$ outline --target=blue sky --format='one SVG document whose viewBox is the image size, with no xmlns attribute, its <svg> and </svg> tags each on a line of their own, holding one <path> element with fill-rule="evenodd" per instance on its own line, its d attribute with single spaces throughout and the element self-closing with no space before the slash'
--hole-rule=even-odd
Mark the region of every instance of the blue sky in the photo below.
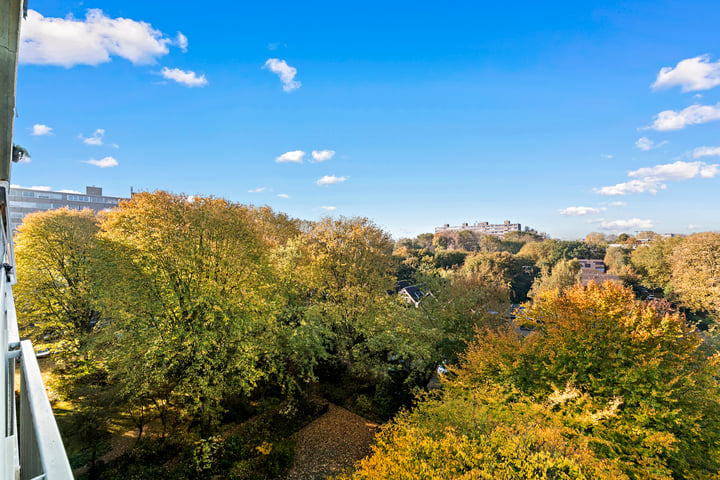
<svg viewBox="0 0 720 480">
<path fill-rule="evenodd" d="M 367 216 L 398 238 L 426 232 L 445 223 L 512 220 L 561 238 L 579 238 L 591 231 L 614 233 L 644 230 L 684 233 L 720 229 L 720 32 L 720 3 L 713 1 L 581 2 L 359 2 L 215 2 L 199 9 L 196 2 L 70 2 L 31 0 L 23 27 L 14 140 L 31 151 L 32 162 L 13 166 L 12 184 L 84 191 L 86 185 L 101 186 L 108 195 L 128 196 L 130 191 L 164 189 L 179 193 L 221 196 L 237 202 L 267 205 L 296 217 L 313 220 L 326 215 Z"/>
</svg>

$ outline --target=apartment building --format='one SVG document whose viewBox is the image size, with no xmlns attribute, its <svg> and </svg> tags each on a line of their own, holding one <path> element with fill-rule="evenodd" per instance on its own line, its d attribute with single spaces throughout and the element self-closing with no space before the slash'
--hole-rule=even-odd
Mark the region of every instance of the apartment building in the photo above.
<svg viewBox="0 0 720 480">
<path fill-rule="evenodd" d="M 459 226 L 451 226 L 448 224 L 443 225 L 445 226 L 435 228 L 435 233 L 438 233 L 454 231 L 468 231 L 475 232 L 486 235 L 491 235 L 500 237 L 509 232 L 518 232 L 522 231 L 520 223 L 511 223 L 508 219 L 502 224 L 490 224 L 487 222 L 480 222 L 472 224 L 464 223 Z"/>
<path fill-rule="evenodd" d="M 82 210 L 87 208 L 97 212 L 118 206 L 119 202 L 127 198 L 104 196 L 100 187 L 87 186 L 85 194 L 69 191 L 52 191 L 41 189 L 11 187 L 9 193 L 10 227 L 14 231 L 16 227 L 22 223 L 25 216 L 32 212 L 44 211 L 66 207 L 71 209 Z"/>
</svg>

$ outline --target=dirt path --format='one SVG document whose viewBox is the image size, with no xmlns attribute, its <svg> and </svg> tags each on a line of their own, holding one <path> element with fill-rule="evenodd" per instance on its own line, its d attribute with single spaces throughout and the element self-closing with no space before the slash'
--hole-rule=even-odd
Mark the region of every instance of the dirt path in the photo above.
<svg viewBox="0 0 720 480">
<path fill-rule="evenodd" d="M 322 480 L 331 475 L 335 475 L 370 453 L 370 446 L 375 434 L 378 425 L 345 409 L 331 403 L 327 412 L 301 430 L 296 435 L 295 457 L 293 465 L 284 480 Z"/>
</svg>

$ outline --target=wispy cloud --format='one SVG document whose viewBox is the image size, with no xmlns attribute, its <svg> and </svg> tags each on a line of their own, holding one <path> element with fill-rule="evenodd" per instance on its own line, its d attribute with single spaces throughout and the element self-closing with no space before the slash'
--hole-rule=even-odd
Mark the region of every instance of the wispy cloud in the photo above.
<svg viewBox="0 0 720 480">
<path fill-rule="evenodd" d="M 111 19 L 98 9 L 89 9 L 84 20 L 76 19 L 70 15 L 64 18 L 45 17 L 36 11 L 30 9 L 21 29 L 19 61 L 26 64 L 57 65 L 69 68 L 75 65 L 95 65 L 110 62 L 113 55 L 124 58 L 135 64 L 152 64 L 158 57 L 166 55 L 174 41 L 148 23 L 120 17 Z"/>
<path fill-rule="evenodd" d="M 575 207 L 570 207 L 563 209 L 557 211 L 562 215 L 571 216 L 579 216 L 591 214 L 597 214 L 607 209 L 603 207 L 598 208 L 592 207 L 577 206 Z"/>
<path fill-rule="evenodd" d="M 82 194 L 78 190 L 66 189 L 54 190 L 49 186 L 36 186 L 26 187 L 19 185 L 15 184 L 11 184 L 10 187 L 12 189 L 18 188 L 25 189 L 30 189 L 44 191 L 55 191 L 63 193 Z"/>
<path fill-rule="evenodd" d="M 335 211 L 337 207 L 333 206 L 321 206 L 318 208 L 328 211 Z"/>
<path fill-rule="evenodd" d="M 10 188 L 29 189 L 45 191 L 50 191 L 53 189 L 49 186 L 35 186 L 27 187 L 16 184 L 12 184 L 11 183 Z"/>
<path fill-rule="evenodd" d="M 627 206 L 627 202 L 619 201 L 615 201 L 613 202 L 609 202 L 607 205 L 614 207 L 622 207 Z"/>
<path fill-rule="evenodd" d="M 614 156 L 610 154 L 601 154 L 602 159 L 603 158 L 610 159 L 614 158 Z"/>
<path fill-rule="evenodd" d="M 325 186 L 332 185 L 344 182 L 349 178 L 347 177 L 338 177 L 334 175 L 326 175 L 316 181 L 317 185 Z"/>
<path fill-rule="evenodd" d="M 652 140 L 647 137 L 641 137 L 635 142 L 635 146 L 639 149 L 643 151 L 648 151 L 653 149 L 658 148 L 668 143 L 667 141 L 663 141 L 657 144 Z"/>
<path fill-rule="evenodd" d="M 31 135 L 34 136 L 44 136 L 53 135 L 53 128 L 43 124 L 35 124 L 31 129 Z"/>
<path fill-rule="evenodd" d="M 689 224 L 688 227 L 688 229 L 693 230 L 699 229 L 703 229 L 704 227 L 700 225 Z"/>
<path fill-rule="evenodd" d="M 97 129 L 90 137 L 84 137 L 82 134 L 78 137 L 81 138 L 85 144 L 95 146 L 100 146 L 104 145 L 104 141 L 105 129 Z M 109 145 L 115 148 L 119 148 L 117 144 L 111 144 Z"/>
<path fill-rule="evenodd" d="M 99 160 L 91 159 L 82 163 L 86 163 L 102 168 L 108 168 L 117 166 L 118 164 L 117 160 L 112 157 L 107 156 Z"/>
<path fill-rule="evenodd" d="M 283 193 L 279 194 L 277 194 L 277 198 L 278 197 L 282 198 L 287 199 L 291 198 L 290 195 Z"/>
<path fill-rule="evenodd" d="M 597 223 L 602 230 L 613 231 L 623 231 L 646 230 L 654 228 L 655 222 L 652 220 L 647 219 L 631 218 L 632 219 L 618 220 L 599 219 L 591 222 L 592 223 Z"/>
<path fill-rule="evenodd" d="M 654 181 L 658 182 L 667 181 L 678 181 L 690 179 L 698 177 L 701 178 L 712 178 L 720 173 L 719 165 L 715 164 L 710 165 L 700 161 L 692 162 L 677 161 L 673 163 L 659 165 L 652 167 L 641 168 L 627 173 L 631 177 L 639 177 L 647 181 Z"/>
<path fill-rule="evenodd" d="M 710 165 L 700 161 L 692 162 L 677 161 L 673 163 L 659 165 L 639 169 L 628 173 L 628 176 L 638 179 L 614 185 L 593 189 L 597 193 L 603 195 L 625 195 L 631 193 L 655 193 L 668 187 L 663 182 L 688 180 L 694 178 L 713 178 L 720 173 L 719 165 L 715 164 Z"/>
<path fill-rule="evenodd" d="M 188 43 L 188 39 L 185 35 L 180 32 L 177 32 L 176 38 L 174 43 L 177 47 L 181 49 L 182 52 L 187 52 Z"/>
<path fill-rule="evenodd" d="M 303 163 L 303 159 L 305 154 L 305 152 L 301 150 L 296 150 L 294 151 L 289 151 L 275 158 L 276 163 Z"/>
<path fill-rule="evenodd" d="M 720 84 L 720 61 L 711 63 L 709 55 L 702 55 L 680 61 L 675 68 L 669 67 L 665 67 L 660 70 L 656 80 L 652 85 L 652 89 L 664 89 L 679 86 L 682 92 L 686 92 L 710 89 Z"/>
<path fill-rule="evenodd" d="M 248 193 L 260 193 L 264 192 L 269 189 L 266 187 L 260 187 L 254 189 L 248 190 Z"/>
<path fill-rule="evenodd" d="M 315 162 L 323 162 L 332 159 L 336 152 L 333 150 L 312 150 L 312 157 Z"/>
<path fill-rule="evenodd" d="M 601 195 L 611 196 L 618 195 L 625 195 L 631 193 L 643 193 L 647 192 L 652 193 L 657 193 L 658 190 L 665 189 L 666 185 L 655 182 L 649 182 L 641 180 L 632 180 L 632 181 L 620 183 L 612 186 L 607 186 L 593 189 L 595 192 Z"/>
<path fill-rule="evenodd" d="M 679 111 L 667 110 L 659 113 L 656 117 L 653 123 L 649 128 L 659 131 L 669 131 L 682 129 L 690 125 L 701 124 L 713 121 L 720 120 L 720 103 L 713 105 L 693 105 Z"/>
<path fill-rule="evenodd" d="M 694 149 L 692 156 L 694 158 L 699 158 L 707 156 L 720 156 L 720 147 L 712 147 L 704 146 L 702 147 L 698 147 Z"/>
<path fill-rule="evenodd" d="M 291 92 L 301 87 L 301 82 L 294 80 L 297 73 L 297 69 L 288 65 L 285 60 L 281 60 L 275 58 L 271 58 L 266 61 L 263 68 L 266 68 L 278 75 L 283 85 L 283 90 L 286 92 Z"/>
<path fill-rule="evenodd" d="M 204 74 L 199 76 L 194 71 L 186 71 L 176 68 L 171 69 L 167 67 L 163 67 L 161 71 L 162 76 L 167 79 L 172 80 L 184 86 L 192 88 L 193 87 L 202 87 L 207 86 L 208 82 Z"/>
</svg>

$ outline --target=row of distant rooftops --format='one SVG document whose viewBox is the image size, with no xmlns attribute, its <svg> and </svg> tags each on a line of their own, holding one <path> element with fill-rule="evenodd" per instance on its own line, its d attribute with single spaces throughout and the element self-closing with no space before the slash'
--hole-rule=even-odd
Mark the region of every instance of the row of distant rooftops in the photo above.
<svg viewBox="0 0 720 480">
<path fill-rule="evenodd" d="M 435 233 L 458 231 L 471 231 L 485 234 L 500 235 L 510 232 L 521 231 L 521 223 L 511 223 L 508 219 L 501 224 L 489 224 L 489 222 L 477 222 L 471 225 L 468 223 L 464 223 L 458 226 L 452 226 L 448 224 L 435 228 Z"/>
</svg>

